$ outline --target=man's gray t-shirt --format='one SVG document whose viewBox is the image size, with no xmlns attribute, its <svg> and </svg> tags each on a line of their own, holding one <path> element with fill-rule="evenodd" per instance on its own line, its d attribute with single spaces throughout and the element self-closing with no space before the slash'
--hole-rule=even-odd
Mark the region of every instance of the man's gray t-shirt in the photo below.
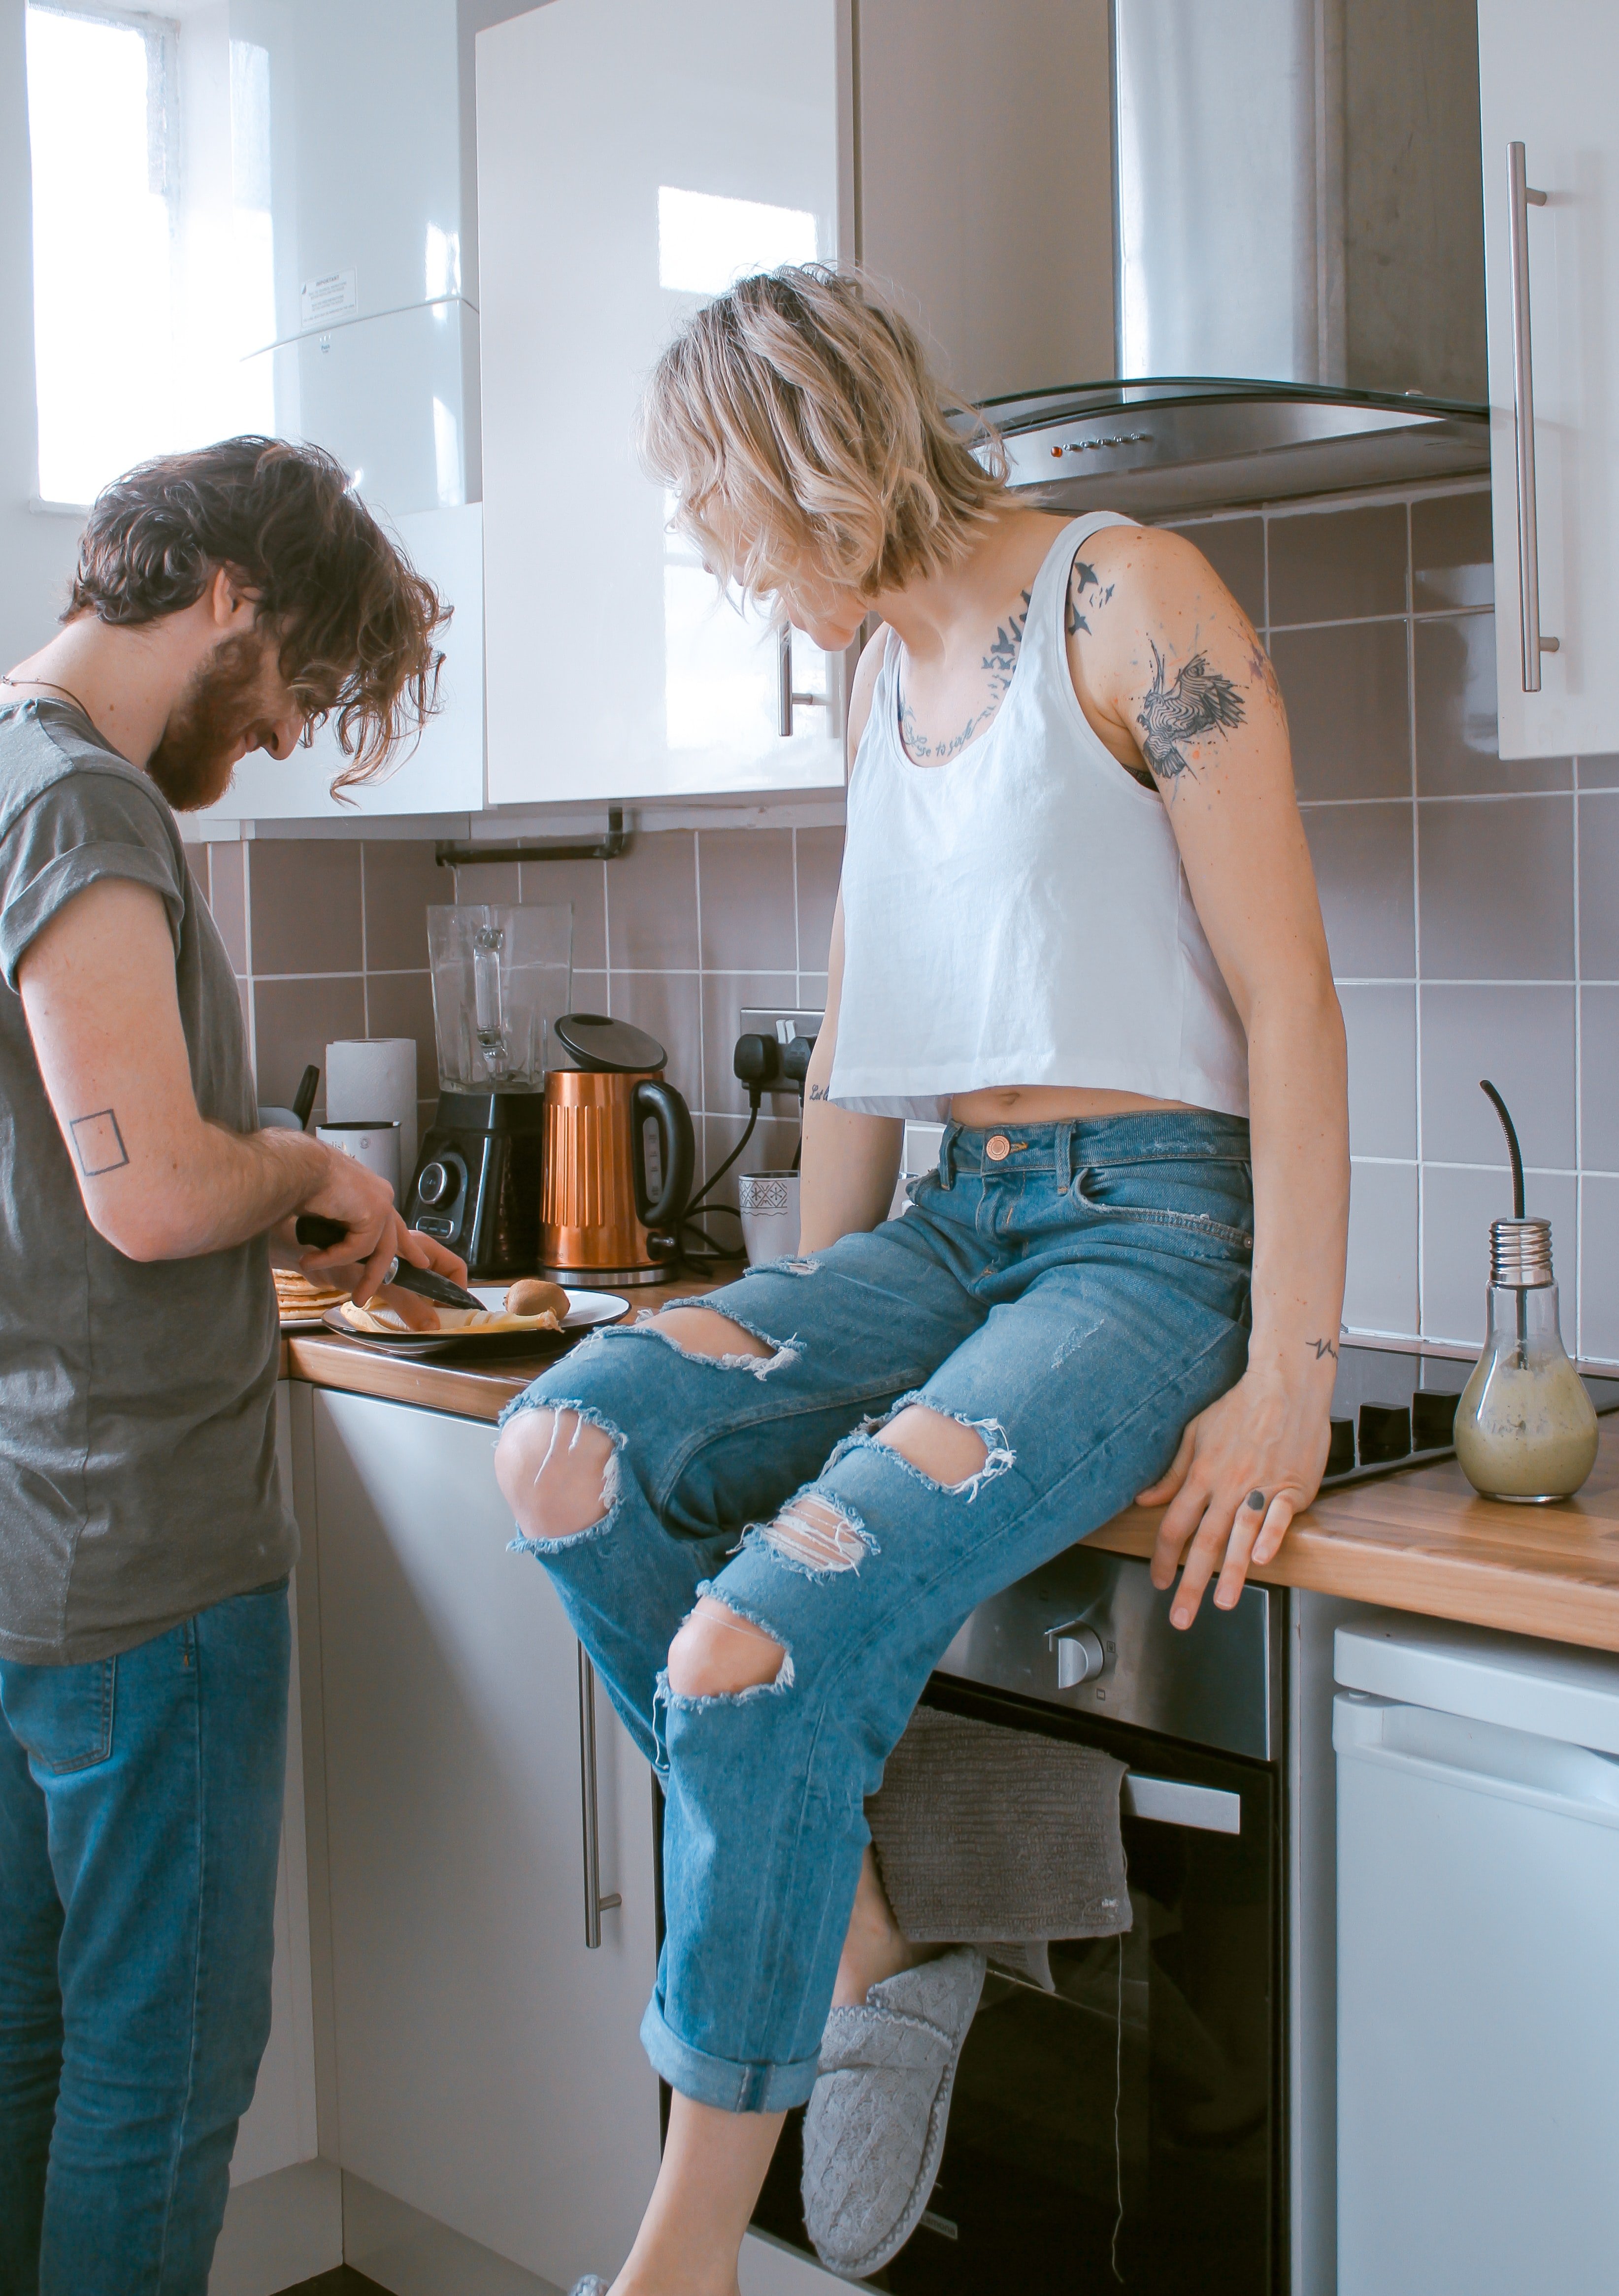
<svg viewBox="0 0 1619 2296">
<path fill-rule="evenodd" d="M 163 899 L 174 937 L 178 1002 L 198 1107 L 206 1120 L 239 1133 L 256 1128 L 256 1100 L 238 992 L 225 947 L 190 877 L 176 819 L 153 782 L 103 744 L 82 713 L 66 703 L 29 701 L 0 708 L 0 1659 L 48 1664 L 82 1663 L 134 1646 L 208 1605 L 282 1578 L 296 1558 L 296 1536 L 278 1481 L 273 1427 L 279 1325 L 265 1238 L 188 1259 L 139 1263 L 124 1257 L 93 1227 L 35 1055 L 18 987 L 19 965 L 39 931 L 76 895 L 104 877 L 146 884 Z"/>
</svg>

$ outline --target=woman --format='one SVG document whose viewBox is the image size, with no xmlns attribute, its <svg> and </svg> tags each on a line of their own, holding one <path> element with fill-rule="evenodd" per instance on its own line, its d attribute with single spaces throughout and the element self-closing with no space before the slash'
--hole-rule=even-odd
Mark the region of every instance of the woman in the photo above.
<svg viewBox="0 0 1619 2296">
<path fill-rule="evenodd" d="M 883 1898 L 862 1811 L 935 1663 L 970 1610 L 1136 1499 L 1165 1506 L 1151 1569 L 1184 1628 L 1210 1583 L 1227 1606 L 1315 1490 L 1325 1459 L 1345 1259 L 1347 1170 L 1344 1040 L 1272 671 L 1243 612 L 1188 541 L 1101 513 L 1075 521 L 1021 505 L 948 426 L 912 332 L 857 282 L 816 266 L 747 279 L 695 316 L 649 384 L 645 449 L 710 565 L 835 652 L 877 619 L 853 685 L 847 850 L 805 1119 L 801 1256 L 581 1347 L 512 1406 L 498 1449 L 501 1485 L 665 1792 L 666 1945 L 642 2038 L 675 2096 L 658 2183 L 613 2296 L 734 2296 L 739 2248 L 786 2109 L 806 2101 L 806 2209 L 822 2255 L 847 2274 L 871 2273 L 909 2236 L 936 2171 L 953 2066 L 983 1973 L 970 1950 L 918 1966 Z M 887 1222 L 904 1115 L 947 1119 L 940 1160 L 904 1219 Z M 924 2037 L 911 2071 L 865 2070 L 854 2030 L 875 2036 Z"/>
</svg>

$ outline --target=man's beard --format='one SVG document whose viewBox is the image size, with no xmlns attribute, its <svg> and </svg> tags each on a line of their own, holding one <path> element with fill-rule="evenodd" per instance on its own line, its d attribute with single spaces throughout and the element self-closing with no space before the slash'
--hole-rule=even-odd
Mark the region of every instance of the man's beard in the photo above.
<svg viewBox="0 0 1619 2296">
<path fill-rule="evenodd" d="M 198 810 L 222 797 L 229 787 L 241 737 L 270 718 L 261 691 L 266 669 L 274 667 L 274 652 L 262 637 L 249 631 L 225 638 L 199 667 L 171 712 L 157 747 L 145 767 L 176 811 Z"/>
</svg>

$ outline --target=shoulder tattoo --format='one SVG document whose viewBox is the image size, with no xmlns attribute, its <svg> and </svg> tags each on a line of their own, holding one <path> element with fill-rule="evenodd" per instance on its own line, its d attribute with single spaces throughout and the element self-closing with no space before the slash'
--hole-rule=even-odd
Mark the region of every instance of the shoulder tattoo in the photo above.
<svg viewBox="0 0 1619 2296">
<path fill-rule="evenodd" d="M 1020 610 L 1009 615 L 1005 622 L 998 626 L 995 636 L 981 661 L 982 668 L 990 674 L 992 696 L 997 701 L 1002 698 L 1010 683 L 1021 649 L 1031 599 L 1031 592 L 1026 588 L 1020 594 Z"/>
<path fill-rule="evenodd" d="M 1154 773 L 1165 782 L 1173 782 L 1194 767 L 1185 750 L 1206 734 L 1234 729 L 1244 722 L 1247 711 L 1241 696 L 1230 678 L 1210 668 L 1204 652 L 1194 652 L 1170 682 L 1164 654 L 1149 638 L 1155 674 L 1136 720 L 1143 732 L 1142 749 Z"/>
<path fill-rule="evenodd" d="M 1066 635 L 1071 637 L 1081 632 L 1090 635 L 1091 627 L 1086 613 L 1105 607 L 1114 594 L 1114 585 L 1102 586 L 1092 566 L 1076 554 L 1070 573 L 1067 598 Z"/>
</svg>

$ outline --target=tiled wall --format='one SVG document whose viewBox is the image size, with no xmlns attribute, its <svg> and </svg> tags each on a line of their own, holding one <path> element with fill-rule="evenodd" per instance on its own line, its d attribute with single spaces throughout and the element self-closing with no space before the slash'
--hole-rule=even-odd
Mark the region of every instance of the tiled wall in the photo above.
<svg viewBox="0 0 1619 2296">
<path fill-rule="evenodd" d="M 1490 502 L 1484 490 L 1451 491 L 1187 524 L 1265 635 L 1288 704 L 1297 781 L 1349 1036 L 1353 1189 L 1346 1319 L 1352 1329 L 1470 1343 L 1482 1334 L 1489 1220 L 1511 1212 L 1506 1151 L 1478 1078 L 1492 1078 L 1515 1113 L 1528 1169 L 1527 1210 L 1552 1219 L 1566 1341 L 1590 1357 L 1619 1358 L 1619 757 L 1506 763 L 1497 758 Z"/>
<path fill-rule="evenodd" d="M 1619 757 L 1502 765 L 1496 757 L 1488 495 L 1454 488 L 1369 503 L 1271 511 L 1186 522 L 1267 638 L 1288 701 L 1298 781 L 1350 1039 L 1353 1191 L 1347 1317 L 1351 1329 L 1468 1343 L 1481 1334 L 1489 1220 L 1510 1210 L 1505 1150 L 1477 1078 L 1491 1076 L 1515 1111 L 1529 1168 L 1529 1209 L 1552 1218 L 1566 1339 L 1588 1357 L 1619 1360 Z M 669 1048 L 669 1073 L 700 1117 L 699 1155 L 710 1171 L 738 1137 L 745 1102 L 730 1072 L 743 1005 L 820 1006 L 841 843 L 840 830 L 765 827 L 642 834 L 617 862 L 485 866 L 459 873 L 458 898 L 574 903 L 576 1006 L 609 1011 L 647 1028 Z M 282 1102 L 330 1037 L 364 1033 L 417 1036 L 423 1095 L 435 1089 L 423 908 L 451 895 L 428 844 L 263 840 L 211 850 L 212 900 L 233 950 L 254 1024 L 261 1095 Z M 761 1125 L 748 1168 L 789 1163 L 796 1136 L 785 1102 Z"/>
<path fill-rule="evenodd" d="M 617 861 L 486 865 L 450 873 L 437 866 L 430 841 L 267 838 L 191 849 L 192 865 L 231 950 L 252 1034 L 261 1102 L 286 1105 L 307 1062 L 323 1065 L 327 1041 L 360 1035 L 415 1037 L 423 1125 L 437 1088 L 424 911 L 433 902 L 570 902 L 574 911 L 574 1007 L 626 1018 L 655 1036 L 669 1052 L 667 1074 L 694 1111 L 700 1171 L 713 1171 L 740 1136 L 748 1103 L 731 1070 L 744 1005 L 819 1011 L 825 1004 L 827 955 L 842 847 L 840 828 L 765 827 L 642 833 Z M 785 1168 L 797 1143 L 789 1100 L 767 1101 L 744 1168 Z M 715 1193 L 735 1203 L 734 1176 Z"/>
<path fill-rule="evenodd" d="M 325 1046 L 331 1040 L 367 1037 L 413 1037 L 418 1046 L 418 1087 L 424 1123 L 437 1092 L 425 918 L 428 905 L 454 898 L 451 873 L 436 866 L 431 842 L 324 839 L 260 839 L 190 847 L 192 871 L 210 904 L 235 968 L 250 1036 L 261 1104 L 290 1105 L 305 1067 L 311 1061 L 323 1070 L 316 1116 L 325 1113 Z"/>
</svg>

